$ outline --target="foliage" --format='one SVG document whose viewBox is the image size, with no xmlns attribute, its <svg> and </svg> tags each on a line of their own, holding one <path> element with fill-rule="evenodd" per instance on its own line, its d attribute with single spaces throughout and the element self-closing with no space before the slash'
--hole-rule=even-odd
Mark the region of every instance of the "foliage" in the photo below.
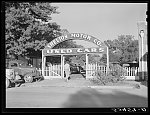
<svg viewBox="0 0 150 115">
<path fill-rule="evenodd" d="M 84 66 L 84 64 L 86 61 L 86 55 L 84 54 L 80 54 L 82 55 L 70 56 L 70 62 L 71 60 L 73 64 L 74 63 L 78 65 L 79 64 L 82 66 Z M 89 63 L 98 63 L 105 64 L 106 62 L 101 60 L 101 59 L 103 56 L 104 55 L 96 54 L 89 54 L 88 57 L 89 55 L 88 59 Z"/>
<path fill-rule="evenodd" d="M 81 45 L 77 45 L 73 40 L 68 40 L 64 41 L 60 43 L 55 46 L 54 45 L 54 49 L 65 48 L 78 48 L 83 47 Z M 66 29 L 62 29 L 61 31 L 62 35 L 70 34 L 68 33 L 70 32 Z"/>
<path fill-rule="evenodd" d="M 116 77 L 118 81 L 125 79 L 124 75 L 126 74 L 126 70 L 121 66 L 117 64 L 110 64 L 110 69 L 109 67 L 110 71 L 109 73 L 111 74 L 111 75 Z"/>
<path fill-rule="evenodd" d="M 37 56 L 41 56 L 41 49 L 43 49 L 46 45 L 48 43 L 57 37 L 60 36 L 66 32 L 67 30 L 60 29 L 60 26 L 56 24 L 57 23 L 50 21 L 52 20 L 51 16 L 52 14 L 56 14 L 60 13 L 56 11 L 58 7 L 53 6 L 48 2 L 5 2 L 5 34 L 6 54 L 9 55 L 16 55 L 16 56 L 20 55 L 24 57 L 25 56 L 30 56 L 32 55 Z M 61 43 L 57 46 L 61 47 L 72 47 L 70 46 L 76 47 L 74 43 L 71 41 L 67 41 L 65 42 Z"/>
<path fill-rule="evenodd" d="M 143 72 L 139 72 L 138 75 L 139 76 L 144 76 L 144 79 L 139 79 L 139 80 L 141 83 L 141 85 L 144 85 L 148 87 L 148 71 L 141 71 Z"/>
<path fill-rule="evenodd" d="M 106 63 L 108 61 L 102 58 L 105 57 L 106 54 L 89 54 L 88 60 L 89 58 L 89 63 Z M 107 58 L 106 57 L 106 59 L 107 59 Z"/>
<path fill-rule="evenodd" d="M 34 51 L 37 51 L 44 47 L 46 44 L 56 37 L 60 35 L 60 26 L 59 26 L 55 23 L 50 22 L 51 18 L 51 14 L 55 14 L 59 12 L 56 11 L 57 7 L 51 6 L 50 3 L 45 3 L 25 2 L 6 2 L 5 5 L 5 32 L 6 48 L 7 54 L 23 55 L 23 56 L 27 55 L 29 49 L 34 49 Z"/>
<path fill-rule="evenodd" d="M 97 84 L 106 85 L 108 83 L 118 83 L 116 82 L 125 80 L 125 76 L 124 76 L 126 72 L 123 67 L 122 67 L 119 65 L 110 65 L 110 71 L 108 73 L 104 73 L 100 71 L 97 71 L 96 73 L 96 77 L 95 75 L 93 79 L 92 80 L 92 81 Z"/>
<path fill-rule="evenodd" d="M 80 46 L 81 45 L 76 45 L 75 42 L 74 42 L 71 40 L 66 40 L 68 41 L 64 41 L 58 44 L 54 47 L 54 49 L 65 48 L 79 48 Z"/>
<path fill-rule="evenodd" d="M 118 39 L 113 40 L 108 40 L 103 42 L 109 47 L 109 61 L 112 62 L 121 62 L 119 63 L 127 62 L 138 61 L 138 40 L 134 40 L 134 36 L 130 35 L 122 35 L 118 36 Z"/>
<path fill-rule="evenodd" d="M 141 81 L 141 85 L 143 85 L 147 87 L 148 87 L 148 81 Z"/>
<path fill-rule="evenodd" d="M 83 54 L 79 55 L 75 55 L 69 56 L 70 55 L 64 57 L 71 62 L 73 64 L 79 65 L 79 63 L 82 67 L 84 65 L 85 59 L 85 55 Z"/>
</svg>

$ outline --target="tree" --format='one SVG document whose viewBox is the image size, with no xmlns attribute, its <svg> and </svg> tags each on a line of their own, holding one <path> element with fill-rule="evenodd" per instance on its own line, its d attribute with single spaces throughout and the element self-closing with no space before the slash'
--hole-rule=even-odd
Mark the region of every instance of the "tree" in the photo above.
<svg viewBox="0 0 150 115">
<path fill-rule="evenodd" d="M 108 40 L 103 42 L 109 47 L 109 61 L 112 62 L 118 62 L 122 63 L 125 62 L 138 61 L 138 40 L 134 40 L 134 36 L 130 35 L 122 35 L 118 36 L 118 39 L 113 40 Z"/>
<path fill-rule="evenodd" d="M 54 49 L 65 48 L 79 48 L 84 46 L 78 45 L 72 40 L 66 40 L 68 41 L 64 41 L 60 43 L 55 46 L 54 45 Z M 69 31 L 66 29 L 62 29 L 61 32 L 62 35 L 69 34 Z"/>
<path fill-rule="evenodd" d="M 138 61 L 139 59 L 139 53 L 138 40 L 134 40 L 128 47 L 127 50 L 129 53 L 128 54 L 129 60 L 130 62 L 134 61 Z"/>
<path fill-rule="evenodd" d="M 38 52 L 49 42 L 55 38 L 61 35 L 60 30 L 60 26 L 53 22 L 49 22 L 51 21 L 51 14 L 55 14 L 59 13 L 56 10 L 58 7 L 51 6 L 50 3 L 46 2 L 47 3 L 25 2 L 5 2 L 5 31 L 6 51 L 7 55 L 11 55 L 12 54 L 26 56 L 30 54 L 32 52 Z"/>
</svg>

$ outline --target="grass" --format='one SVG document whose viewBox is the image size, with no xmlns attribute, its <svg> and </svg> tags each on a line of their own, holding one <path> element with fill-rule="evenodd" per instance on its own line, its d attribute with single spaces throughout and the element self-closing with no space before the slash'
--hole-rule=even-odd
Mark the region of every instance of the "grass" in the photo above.
<svg viewBox="0 0 150 115">
<path fill-rule="evenodd" d="M 90 81 L 93 85 L 100 86 L 136 86 L 138 83 L 134 81 L 129 81 L 125 80 L 123 81 L 119 81 L 115 83 L 111 82 L 109 82 L 105 84 L 102 83 L 96 80 L 92 79 L 90 79 Z"/>
</svg>

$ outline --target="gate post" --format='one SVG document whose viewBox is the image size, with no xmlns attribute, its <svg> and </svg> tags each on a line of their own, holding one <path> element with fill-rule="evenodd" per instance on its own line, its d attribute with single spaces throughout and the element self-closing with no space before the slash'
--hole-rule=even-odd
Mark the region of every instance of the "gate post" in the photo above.
<svg viewBox="0 0 150 115">
<path fill-rule="evenodd" d="M 44 78 L 44 67 L 43 60 L 44 62 L 43 50 L 42 51 L 42 75 Z"/>
<path fill-rule="evenodd" d="M 86 79 L 89 78 L 88 71 L 88 54 L 86 54 Z"/>
<path fill-rule="evenodd" d="M 44 71 L 45 69 L 46 57 L 47 56 L 43 56 L 42 65 L 42 74 L 44 78 L 45 76 Z"/>
<path fill-rule="evenodd" d="M 109 48 L 107 46 L 107 66 L 106 73 L 108 73 L 109 69 Z"/>
<path fill-rule="evenodd" d="M 61 55 L 61 77 L 64 78 L 64 57 L 65 56 Z"/>
</svg>

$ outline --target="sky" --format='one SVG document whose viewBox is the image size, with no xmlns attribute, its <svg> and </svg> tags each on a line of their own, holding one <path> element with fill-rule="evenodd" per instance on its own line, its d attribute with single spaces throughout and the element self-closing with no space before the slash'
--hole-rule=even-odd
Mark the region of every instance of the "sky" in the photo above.
<svg viewBox="0 0 150 115">
<path fill-rule="evenodd" d="M 142 21 L 146 21 L 146 20 L 147 3 L 53 3 L 50 5 L 60 7 L 56 10 L 60 12 L 59 14 L 53 14 L 52 17 L 52 21 L 55 22 L 59 25 L 60 25 L 61 29 L 66 29 L 71 33 L 84 33 L 100 39 L 100 41 L 111 40 L 117 39 L 119 35 L 133 35 L 137 40 L 138 38 L 138 33 L 137 22 Z M 85 41 L 81 41 L 77 44 L 81 44 L 85 43 Z"/>
</svg>

